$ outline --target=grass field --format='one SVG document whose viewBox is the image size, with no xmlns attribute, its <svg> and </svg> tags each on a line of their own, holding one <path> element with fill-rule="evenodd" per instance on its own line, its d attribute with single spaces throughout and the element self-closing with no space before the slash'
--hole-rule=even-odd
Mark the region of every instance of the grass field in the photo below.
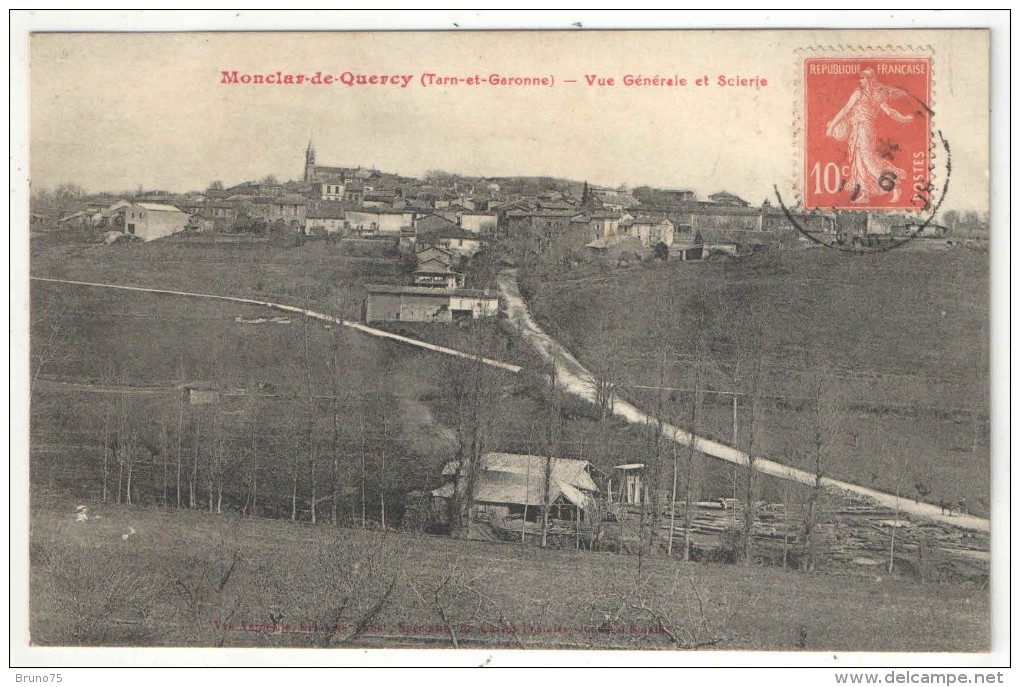
<svg viewBox="0 0 1020 687">
<path fill-rule="evenodd" d="M 988 257 L 985 251 L 960 246 L 954 250 L 926 251 L 916 249 L 852 256 L 825 249 L 784 253 L 779 263 L 763 259 L 710 261 L 703 263 L 652 263 L 610 272 L 588 268 L 534 270 L 524 276 L 524 291 L 541 325 L 591 366 L 611 351 L 626 395 L 653 409 L 656 393 L 633 386 L 658 386 L 663 373 L 666 386 L 684 390 L 693 386 L 691 359 L 697 332 L 692 325 L 694 301 L 709 303 L 713 333 L 711 356 L 723 370 L 733 365 L 741 342 L 749 337 L 755 313 L 763 313 L 766 324 L 765 393 L 783 397 L 768 403 L 757 441 L 765 453 L 801 465 L 809 449 L 808 399 L 812 375 L 824 370 L 845 405 L 830 475 L 912 496 L 917 482 L 931 487 L 930 501 L 966 499 L 973 512 L 987 515 L 989 494 L 987 326 L 988 301 Z M 707 413 L 705 432 L 725 441 L 732 438 L 732 420 L 727 398 L 715 398 Z M 734 388 L 732 379 L 717 373 L 709 385 L 723 391 Z M 738 411 L 741 442 L 746 435 L 746 401 Z M 671 392 L 666 403 L 682 407 L 685 392 Z"/>
<path fill-rule="evenodd" d="M 971 586 L 920 585 L 898 576 L 799 575 L 770 569 L 678 564 L 644 557 L 541 549 L 337 527 L 331 523 L 330 498 L 318 505 L 318 525 L 311 526 L 311 507 L 339 484 L 338 522 L 378 525 L 385 509 L 388 526 L 398 524 L 407 493 L 438 487 L 441 465 L 455 456 L 466 408 L 478 402 L 469 383 L 479 371 L 472 363 L 385 342 L 302 319 L 239 304 L 34 282 L 32 288 L 33 393 L 30 461 L 32 496 L 32 634 L 36 643 L 267 646 L 452 646 L 480 645 L 579 648 L 677 648 L 847 650 L 980 650 L 988 645 L 987 592 Z M 395 258 L 346 255 L 323 241 L 292 248 L 258 243 L 229 245 L 176 241 L 108 247 L 57 244 L 35 246 L 34 275 L 282 300 L 356 318 L 362 283 L 405 279 Z M 583 458 L 600 468 L 648 459 L 651 434 L 613 419 L 601 420 L 587 403 L 550 395 L 534 354 L 493 322 L 470 326 L 400 325 L 408 335 L 518 363 L 529 369 L 524 375 L 487 375 L 482 418 L 485 449 Z M 561 283 L 530 281 L 540 316 L 558 298 L 570 299 L 570 318 L 544 322 L 584 357 L 584 327 L 563 328 L 597 304 L 617 303 L 634 347 L 653 344 L 639 328 L 642 308 L 624 307 L 623 295 L 670 270 L 690 268 L 740 275 L 739 265 L 668 265 L 607 276 L 569 275 Z M 858 451 L 841 469 L 859 482 L 888 487 L 881 437 L 904 436 L 915 466 L 930 452 L 954 447 L 932 415 L 900 393 L 907 410 L 877 413 L 869 396 L 853 412 L 873 430 L 856 439 Z M 795 451 L 803 440 L 796 403 L 768 408 L 768 449 Z M 940 461 L 922 476 L 939 483 L 987 481 L 984 463 Z M 709 461 L 699 482 L 703 498 L 732 494 L 733 468 Z M 179 384 L 212 381 L 224 394 L 216 406 L 185 405 Z M 177 459 L 186 472 L 195 465 L 196 503 L 175 509 Z M 122 439 L 132 446 L 132 507 L 114 503 L 128 492 L 114 455 Z M 710 405 L 705 430 L 726 439 L 730 425 L 727 405 Z M 766 500 L 803 501 L 786 485 L 764 478 L 761 493 Z M 638 382 L 654 381 L 642 356 L 623 359 Z M 258 518 L 250 517 L 254 474 L 258 474 Z M 334 437 L 332 396 L 336 391 L 342 421 Z M 103 457 L 107 457 L 109 501 L 102 501 Z M 968 432 L 967 417 L 953 410 L 945 416 Z M 89 505 L 91 519 L 75 523 L 76 505 Z M 161 509 L 163 474 L 167 473 L 169 510 Z M 652 402 L 648 391 L 626 389 L 636 399 Z M 223 514 L 209 512 L 221 490 Z M 270 613 L 287 625 L 272 632 Z"/>
<path fill-rule="evenodd" d="M 43 492 L 34 494 L 31 521 L 31 640 L 39 645 L 304 646 L 453 646 L 500 646 L 510 648 L 697 648 L 719 650 L 892 651 L 982 651 L 989 646 L 988 594 L 973 587 L 921 585 L 892 576 L 810 576 L 770 569 L 684 563 L 605 553 L 541 550 L 528 547 L 256 519 L 89 503 L 89 521 L 75 522 L 75 502 Z"/>
<path fill-rule="evenodd" d="M 370 517 L 379 518 L 379 495 L 386 490 L 389 517 L 399 519 L 407 492 L 438 487 L 440 466 L 455 454 L 458 416 L 455 382 L 470 374 L 470 363 L 371 338 L 297 317 L 246 305 L 184 297 L 38 282 L 32 284 L 34 371 L 44 353 L 41 382 L 32 399 L 32 482 L 77 498 L 95 498 L 102 490 L 102 461 L 107 457 L 111 494 L 120 475 L 112 446 L 125 425 L 143 448 L 131 477 L 134 502 L 161 503 L 164 460 L 169 464 L 169 502 L 176 504 L 176 464 L 197 464 L 198 508 L 208 508 L 210 472 L 222 475 L 225 510 L 240 510 L 251 496 L 254 470 L 258 469 L 258 512 L 265 516 L 290 517 L 296 490 L 299 520 L 310 520 L 312 456 L 317 456 L 318 496 L 333 482 L 332 373 L 333 351 L 338 352 L 342 431 L 343 518 L 360 516 L 360 473 L 364 454 Z M 153 244 L 100 248 L 63 245 L 40 253 L 35 271 L 86 280 L 245 295 L 244 287 L 214 276 L 201 281 L 196 265 L 179 257 L 192 250 L 195 260 L 216 256 L 218 263 L 243 262 L 249 251 L 268 251 L 273 266 L 287 265 L 302 251 L 326 250 L 321 243 L 292 248 L 258 245 Z M 540 375 L 504 376 L 486 422 L 486 450 L 541 454 L 550 451 L 548 394 Z M 612 465 L 643 460 L 651 449 L 648 434 L 617 421 L 599 421 L 590 405 L 562 397 L 552 448 L 557 455 L 588 460 L 606 473 Z M 469 327 L 406 323 L 388 328 L 414 337 L 539 369 L 537 355 L 494 323 L 478 322 Z M 225 394 L 216 407 L 182 405 L 180 385 L 197 381 L 215 383 Z M 732 471 L 713 463 L 704 469 L 703 497 L 732 494 Z M 106 250 L 141 249 L 152 259 L 136 260 Z M 376 275 L 389 270 L 389 258 L 364 271 Z M 330 301 L 310 300 L 310 306 L 330 312 Z M 344 287 L 358 288 L 357 278 L 345 272 Z M 379 476 L 384 454 L 387 462 L 386 478 Z M 766 488 L 766 499 L 783 492 Z M 309 407 L 309 388 L 316 401 Z"/>
<path fill-rule="evenodd" d="M 354 255 L 340 244 L 324 240 L 311 240 L 300 246 L 287 247 L 266 242 L 217 243 L 188 237 L 141 243 L 126 243 L 109 246 L 77 243 L 53 244 L 33 242 L 30 273 L 35 276 L 159 288 L 283 301 L 295 305 L 317 306 L 321 310 L 350 319 L 360 319 L 365 283 L 405 283 L 407 278 L 396 255 L 385 257 L 386 246 L 379 246 L 373 256 L 359 250 Z"/>
<path fill-rule="evenodd" d="M 779 374 L 771 377 L 783 394 L 801 395 L 802 371 L 789 369 L 808 356 L 822 357 L 842 372 L 841 392 L 852 402 L 837 438 L 841 460 L 830 468 L 835 476 L 913 497 L 916 483 L 931 486 L 930 500 L 965 498 L 974 512 L 987 513 L 988 485 L 986 411 L 968 415 L 961 398 L 981 409 L 975 364 L 980 361 L 982 300 L 986 282 L 981 253 L 959 250 L 932 254 L 899 252 L 851 259 L 820 250 L 789 254 L 781 271 L 750 263 L 656 264 L 614 273 L 567 272 L 529 275 L 528 294 L 545 326 L 585 359 L 608 326 L 620 349 L 619 362 L 629 384 L 658 385 L 654 352 L 665 335 L 681 352 L 693 336 L 684 319 L 685 295 L 672 298 L 673 315 L 652 324 L 648 297 L 664 284 L 672 295 L 708 290 L 729 301 L 772 307 Z M 308 431 L 303 424 L 309 374 L 305 367 L 303 321 L 239 323 L 272 314 L 253 307 L 176 297 L 62 286 L 33 283 L 33 341 L 44 341 L 57 321 L 60 333 L 44 370 L 48 376 L 91 383 L 172 388 L 187 381 L 208 380 L 236 390 L 269 383 L 275 397 L 233 401 L 237 421 L 225 423 L 238 435 L 260 406 L 259 424 L 285 463 L 287 447 Z M 41 246 L 33 256 L 33 274 L 228 294 L 278 298 L 353 317 L 362 282 L 403 278 L 394 257 L 352 257 L 322 240 L 288 248 L 265 243 L 223 244 L 180 240 L 106 247 L 71 244 Z M 364 411 L 368 433 L 394 441 L 393 451 L 411 455 L 438 454 L 416 473 L 417 487 L 430 486 L 426 474 L 449 456 L 440 439 L 457 421 L 446 382 L 463 374 L 464 364 L 312 325 L 307 328 L 313 395 L 330 394 L 332 350 L 340 335 L 341 385 L 360 400 L 348 421 L 356 424 Z M 69 477 L 81 471 L 54 467 L 35 450 L 36 477 L 65 475 L 57 481 L 78 489 L 95 483 L 103 422 L 116 408 L 116 398 L 49 392 L 39 394 L 33 406 L 33 436 L 37 446 L 80 445 L 93 479 L 82 482 Z M 644 460 L 651 447 L 638 429 L 596 421 L 585 403 L 568 403 L 555 443 L 558 455 L 588 459 L 603 471 L 618 463 Z M 507 386 L 493 449 L 531 453 L 547 451 L 548 412 L 539 377 Z M 403 324 L 397 330 L 436 343 L 483 351 L 533 369 L 539 365 L 533 353 L 487 323 L 467 330 L 444 326 Z M 768 406 L 758 442 L 763 451 L 807 468 L 810 426 L 797 402 Z M 723 441 L 732 438 L 732 415 L 725 398 L 707 406 L 702 432 Z M 161 404 L 148 398 L 147 429 L 152 444 L 165 417 L 174 435 L 178 412 L 172 395 Z M 732 494 L 732 469 L 713 463 L 706 466 L 704 497 Z M 625 387 L 623 392 L 649 409 L 656 406 L 655 392 Z M 330 442 L 330 424 L 321 416 L 311 429 L 320 445 Z M 684 365 L 670 367 L 667 385 L 685 388 Z M 667 412 L 681 412 L 685 394 L 674 392 L 666 398 Z M 192 430 L 196 412 L 189 408 L 185 432 Z M 766 482 L 766 499 L 782 494 Z M 281 468 L 281 490 L 291 468 Z M 954 345 L 937 346 L 936 334 Z M 747 430 L 741 406 L 740 436 Z M 739 313 L 730 316 L 739 331 Z"/>
</svg>

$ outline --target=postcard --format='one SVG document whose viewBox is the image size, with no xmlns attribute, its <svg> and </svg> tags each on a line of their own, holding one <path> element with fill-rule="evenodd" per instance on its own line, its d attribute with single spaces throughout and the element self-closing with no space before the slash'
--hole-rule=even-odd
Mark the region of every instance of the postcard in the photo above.
<svg viewBox="0 0 1020 687">
<path fill-rule="evenodd" d="M 201 662 L 269 661 L 297 649 L 318 649 L 328 663 L 362 662 L 398 648 L 453 664 L 479 650 L 525 664 L 532 650 L 572 651 L 572 659 L 650 651 L 698 665 L 725 665 L 732 651 L 751 663 L 774 654 L 831 666 L 835 657 L 954 656 L 959 665 L 988 666 L 996 635 L 993 598 L 1008 543 L 994 538 L 1009 490 L 993 478 L 991 369 L 990 34 L 987 29 L 461 30 L 438 31 L 34 31 L 28 34 L 27 187 L 23 216 L 11 225 L 26 235 L 25 452 L 10 455 L 23 474 L 24 567 L 25 661 L 79 661 L 95 648 L 201 650 Z"/>
</svg>

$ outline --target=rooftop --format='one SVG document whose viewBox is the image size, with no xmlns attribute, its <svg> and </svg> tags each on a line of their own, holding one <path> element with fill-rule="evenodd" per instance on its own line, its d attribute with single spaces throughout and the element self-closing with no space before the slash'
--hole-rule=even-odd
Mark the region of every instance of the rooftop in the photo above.
<svg viewBox="0 0 1020 687">
<path fill-rule="evenodd" d="M 370 293 L 382 293 L 416 295 L 448 298 L 449 297 L 466 297 L 498 299 L 498 293 L 474 289 L 440 289 L 432 287 L 425 287 L 390 285 L 365 285 L 365 289 Z"/>
<path fill-rule="evenodd" d="M 137 206 L 150 211 L 165 212 L 182 212 L 180 209 L 174 206 L 165 204 L 142 202 L 144 203 L 137 203 Z"/>
</svg>

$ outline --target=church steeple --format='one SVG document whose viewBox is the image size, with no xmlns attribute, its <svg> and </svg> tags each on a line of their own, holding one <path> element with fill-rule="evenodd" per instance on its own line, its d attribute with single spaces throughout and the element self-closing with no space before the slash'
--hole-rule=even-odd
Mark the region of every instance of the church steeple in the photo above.
<svg viewBox="0 0 1020 687">
<path fill-rule="evenodd" d="M 305 169 L 304 178 L 305 182 L 310 182 L 315 180 L 315 150 L 311 139 L 310 138 L 306 152 Z"/>
</svg>

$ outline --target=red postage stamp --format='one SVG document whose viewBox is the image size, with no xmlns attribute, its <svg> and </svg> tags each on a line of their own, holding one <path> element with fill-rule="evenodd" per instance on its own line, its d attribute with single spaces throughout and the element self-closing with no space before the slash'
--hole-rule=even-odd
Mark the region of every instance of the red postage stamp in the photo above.
<svg viewBox="0 0 1020 687">
<path fill-rule="evenodd" d="M 812 57 L 804 59 L 804 204 L 806 209 L 844 209 L 914 211 L 923 212 L 931 206 L 930 136 L 931 132 L 931 57 Z"/>
</svg>

